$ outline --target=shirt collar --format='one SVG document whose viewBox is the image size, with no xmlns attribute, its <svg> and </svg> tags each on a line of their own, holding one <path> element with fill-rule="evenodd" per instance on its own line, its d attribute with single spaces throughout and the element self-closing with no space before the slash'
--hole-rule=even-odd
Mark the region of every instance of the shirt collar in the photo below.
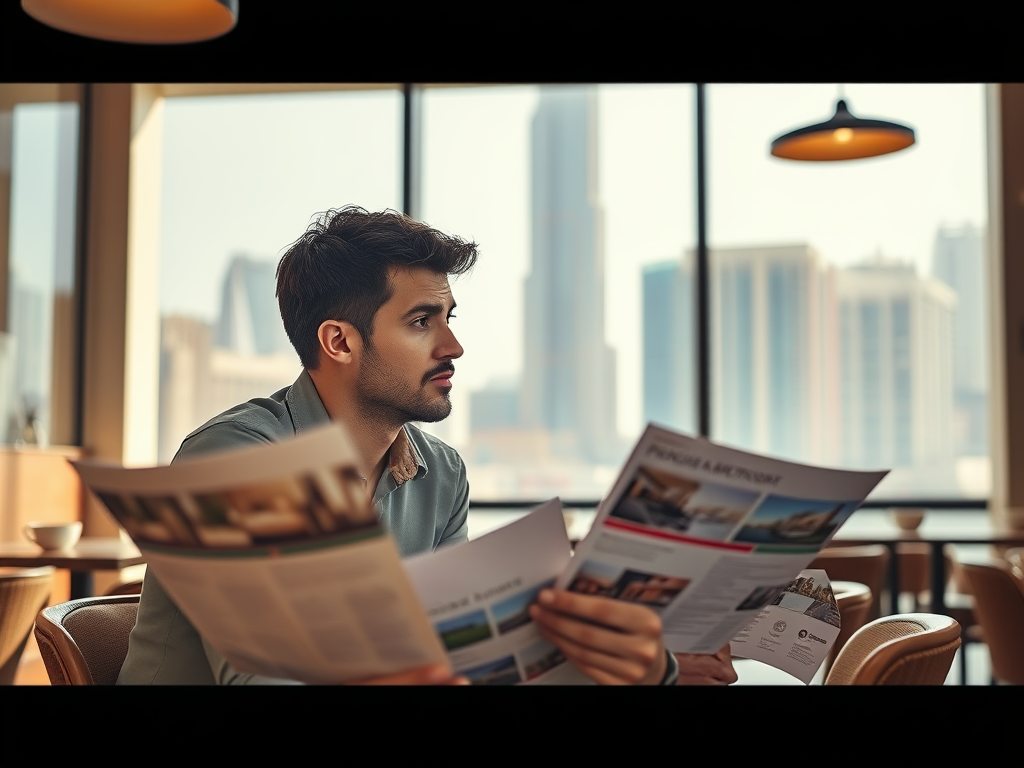
<svg viewBox="0 0 1024 768">
<path fill-rule="evenodd" d="M 389 469 L 398 487 L 407 481 L 415 478 L 422 466 L 425 475 L 427 468 L 421 456 L 410 439 L 407 426 L 403 426 L 389 449 Z"/>
<path fill-rule="evenodd" d="M 304 369 L 285 396 L 296 434 L 308 429 L 330 423 L 330 418 L 308 371 Z M 407 426 L 403 426 L 389 449 L 388 459 L 390 472 L 397 487 L 418 476 L 421 467 L 424 475 L 427 470 L 426 464 L 410 438 Z"/>
</svg>

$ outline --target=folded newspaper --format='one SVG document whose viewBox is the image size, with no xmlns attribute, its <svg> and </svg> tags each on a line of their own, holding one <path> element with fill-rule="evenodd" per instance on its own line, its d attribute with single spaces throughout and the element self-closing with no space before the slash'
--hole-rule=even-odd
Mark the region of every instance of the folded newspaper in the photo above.
<svg viewBox="0 0 1024 768">
<path fill-rule="evenodd" d="M 354 449 L 344 428 L 335 423 L 275 444 L 232 450 L 160 467 L 127 468 L 90 460 L 71 461 L 84 481 L 145 554 L 150 569 L 200 633 L 239 671 L 316 683 L 335 683 L 397 672 L 428 663 L 444 663 L 476 684 L 564 684 L 588 682 L 535 629 L 528 610 L 540 589 L 551 586 L 645 604 L 660 614 L 669 651 L 711 654 L 729 642 L 740 655 L 761 660 L 809 682 L 838 633 L 838 612 L 823 572 L 801 572 L 886 474 L 818 468 L 747 453 L 649 424 L 611 490 L 598 507 L 590 532 L 572 551 L 558 498 L 541 504 L 516 521 L 469 542 L 403 560 L 376 515 L 357 471 Z"/>
</svg>

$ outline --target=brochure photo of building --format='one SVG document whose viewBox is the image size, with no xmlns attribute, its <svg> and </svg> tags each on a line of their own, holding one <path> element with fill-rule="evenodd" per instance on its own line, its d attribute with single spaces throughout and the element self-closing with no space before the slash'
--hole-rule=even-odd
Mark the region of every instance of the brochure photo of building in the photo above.
<svg viewBox="0 0 1024 768">
<path fill-rule="evenodd" d="M 565 662 L 565 657 L 557 647 L 545 640 L 541 640 L 521 650 L 517 654 L 518 659 L 526 680 L 531 680 Z"/>
<path fill-rule="evenodd" d="M 656 608 L 665 607 L 689 585 L 689 579 L 649 573 L 591 560 L 583 563 L 568 589 L 572 591 L 588 594 L 611 597 L 644 604 Z"/>
<path fill-rule="evenodd" d="M 529 607 L 536 601 L 538 593 L 543 589 L 553 586 L 555 580 L 553 578 L 545 582 L 518 593 L 500 602 L 494 603 L 490 609 L 499 634 L 505 634 L 532 621 L 529 612 Z"/>
<path fill-rule="evenodd" d="M 771 603 L 803 614 L 840 628 L 840 615 L 833 591 L 827 577 L 816 581 L 812 576 L 800 575 Z"/>
<path fill-rule="evenodd" d="M 347 467 L 238 486 L 220 491 L 166 494 L 97 492 L 97 496 L 136 541 L 167 546 L 237 549 L 318 539 L 327 534 L 353 531 L 365 527 L 377 527 L 377 522 L 357 474 Z"/>
<path fill-rule="evenodd" d="M 685 534 L 697 538 L 724 541 L 754 506 L 761 494 L 756 492 L 705 481 L 701 482 L 645 466 L 640 466 L 622 497 L 608 515 L 656 529 Z"/>
<path fill-rule="evenodd" d="M 471 668 L 457 670 L 458 673 L 468 678 L 473 685 L 513 685 L 521 682 L 522 678 L 514 657 L 510 655 Z"/>
<path fill-rule="evenodd" d="M 734 540 L 753 544 L 821 545 L 833 534 L 859 505 L 861 501 L 820 501 L 773 495 L 768 495 L 735 535 Z"/>
</svg>

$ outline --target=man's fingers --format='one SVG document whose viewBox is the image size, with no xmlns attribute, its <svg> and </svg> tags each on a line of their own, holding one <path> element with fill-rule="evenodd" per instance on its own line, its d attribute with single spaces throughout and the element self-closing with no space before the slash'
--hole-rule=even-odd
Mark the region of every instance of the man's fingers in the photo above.
<svg viewBox="0 0 1024 768">
<path fill-rule="evenodd" d="M 566 636 L 558 633 L 538 622 L 538 630 L 543 637 L 558 647 L 569 662 L 582 672 L 599 684 L 635 684 L 643 681 L 649 666 L 638 659 L 612 655 L 577 642 Z"/>
<path fill-rule="evenodd" d="M 562 590 L 544 589 L 538 596 L 538 602 L 543 608 L 562 613 L 631 634 L 645 634 L 654 637 L 660 637 L 662 629 L 660 618 L 648 607 L 610 598 L 579 594 Z"/>
<path fill-rule="evenodd" d="M 546 630 L 558 637 L 572 642 L 575 647 L 583 648 L 608 656 L 623 658 L 630 661 L 638 661 L 646 667 L 655 661 L 661 651 L 657 635 L 629 634 L 624 631 L 583 620 L 577 616 L 569 615 L 534 605 L 531 609 L 531 614 L 541 631 Z"/>
</svg>

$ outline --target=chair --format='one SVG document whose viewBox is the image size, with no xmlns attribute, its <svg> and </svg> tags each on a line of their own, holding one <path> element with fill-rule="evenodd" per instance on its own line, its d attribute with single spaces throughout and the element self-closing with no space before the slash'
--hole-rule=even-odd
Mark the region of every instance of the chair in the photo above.
<svg viewBox="0 0 1024 768">
<path fill-rule="evenodd" d="M 80 598 L 45 608 L 36 617 L 35 635 L 51 685 L 114 685 L 127 654 L 129 634 L 135 626 L 140 594 Z"/>
<path fill-rule="evenodd" d="M 863 626 L 869 619 L 873 597 L 870 588 L 863 584 L 849 581 L 832 581 L 831 585 L 840 616 L 840 631 L 823 664 L 822 674 L 827 675 L 840 651 L 852 635 Z"/>
<path fill-rule="evenodd" d="M 882 596 L 886 591 L 888 578 L 889 550 L 884 544 L 871 544 L 869 545 L 830 545 L 821 551 L 807 568 L 825 570 L 830 581 L 848 581 L 866 585 L 871 591 L 872 599 L 869 614 L 870 619 L 877 618 L 881 613 L 879 605 Z"/>
<path fill-rule="evenodd" d="M 47 566 L 38 568 L 0 568 L 0 684 L 5 685 L 13 684 L 21 658 L 32 632 L 33 624 L 37 615 L 49 601 L 55 568 Z"/>
<path fill-rule="evenodd" d="M 907 613 L 886 616 L 870 622 L 859 629 L 841 649 L 825 681 L 825 685 L 943 685 L 947 677 L 957 650 L 960 646 L 960 626 L 951 616 L 923 613 Z"/>
<path fill-rule="evenodd" d="M 105 591 L 106 596 L 124 595 L 141 594 L 143 583 L 143 579 L 134 579 L 117 583 Z"/>
<path fill-rule="evenodd" d="M 969 581 L 974 598 L 975 615 L 981 628 L 981 636 L 988 648 L 991 661 L 992 682 L 1024 685 L 1024 596 L 1024 574 L 1006 560 L 993 558 L 989 561 L 961 562 L 959 566 Z"/>
</svg>

